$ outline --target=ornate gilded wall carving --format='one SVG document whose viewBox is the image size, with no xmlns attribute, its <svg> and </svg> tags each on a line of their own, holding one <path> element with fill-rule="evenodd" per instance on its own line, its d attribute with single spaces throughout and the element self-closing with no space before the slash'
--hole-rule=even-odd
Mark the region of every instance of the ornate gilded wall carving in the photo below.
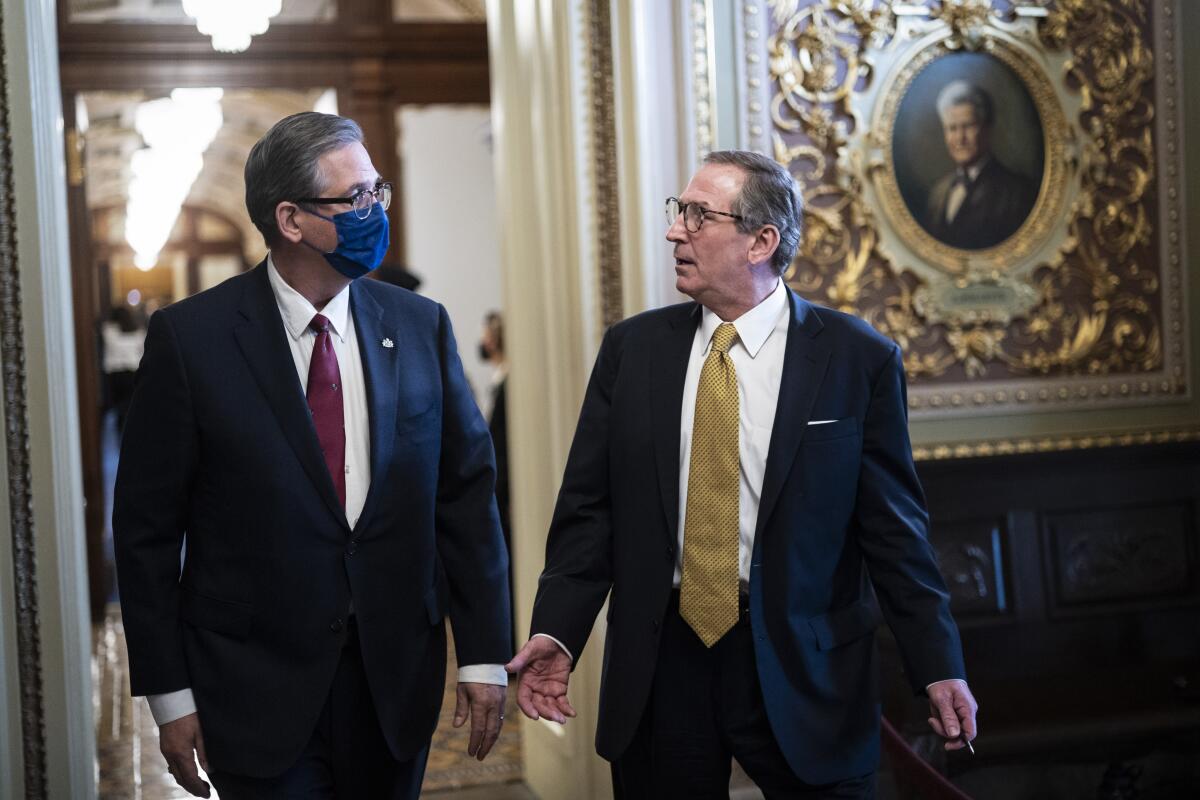
<svg viewBox="0 0 1200 800">
<path fill-rule="evenodd" d="M 808 208 L 805 240 L 788 279 L 805 297 L 864 317 L 904 347 L 914 417 L 1096 407 L 1185 400 L 1188 388 L 1180 172 L 1179 90 L 1173 0 L 1046 0 L 1034 3 L 1003 0 L 935 0 L 919 5 L 859 0 L 767 0 L 745 14 L 745 91 L 752 104 L 765 79 L 769 104 L 751 123 L 770 130 L 770 152 L 802 181 Z M 982 223 L 964 240 L 939 228 L 933 201 L 953 194 L 953 164 L 935 103 L 941 89 L 962 76 L 983 87 L 992 100 L 991 161 L 1012 165 L 1008 197 L 1029 186 L 1024 207 L 998 191 L 979 207 L 1012 205 L 1005 222 Z"/>
</svg>

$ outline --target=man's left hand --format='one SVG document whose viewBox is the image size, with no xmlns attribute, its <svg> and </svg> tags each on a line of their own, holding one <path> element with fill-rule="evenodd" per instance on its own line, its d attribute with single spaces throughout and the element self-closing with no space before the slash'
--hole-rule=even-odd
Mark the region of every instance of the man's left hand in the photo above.
<svg viewBox="0 0 1200 800">
<path fill-rule="evenodd" d="M 456 691 L 457 700 L 453 723 L 454 728 L 461 727 L 469 716 L 471 724 L 469 742 L 467 752 L 482 762 L 497 740 L 503 723 L 506 691 L 506 686 L 481 683 L 459 682 Z"/>
<path fill-rule="evenodd" d="M 949 751 L 966 748 L 966 741 L 973 741 L 977 736 L 976 716 L 978 705 L 965 681 L 956 679 L 935 682 L 926 689 L 930 702 L 931 717 L 927 720 L 935 732 L 947 740 L 943 746 Z"/>
</svg>

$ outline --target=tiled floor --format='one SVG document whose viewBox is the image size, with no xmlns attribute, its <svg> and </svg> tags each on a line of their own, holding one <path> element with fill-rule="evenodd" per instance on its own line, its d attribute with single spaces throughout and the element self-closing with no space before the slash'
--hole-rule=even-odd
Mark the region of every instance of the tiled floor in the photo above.
<svg viewBox="0 0 1200 800">
<path fill-rule="evenodd" d="M 93 631 L 93 700 L 97 731 L 99 797 L 103 800 L 180 800 L 191 797 L 174 783 L 159 752 L 157 730 L 144 698 L 130 698 L 124 637 L 118 606 L 112 605 L 103 623 Z M 466 755 L 468 727 L 456 730 L 451 725 L 454 707 L 454 685 L 448 681 L 439 725 L 433 738 L 422 796 L 459 800 L 537 800 L 521 781 L 521 717 L 510 692 L 504 733 L 491 754 L 482 763 Z M 456 672 L 452 661 L 446 673 L 452 677 Z"/>
</svg>

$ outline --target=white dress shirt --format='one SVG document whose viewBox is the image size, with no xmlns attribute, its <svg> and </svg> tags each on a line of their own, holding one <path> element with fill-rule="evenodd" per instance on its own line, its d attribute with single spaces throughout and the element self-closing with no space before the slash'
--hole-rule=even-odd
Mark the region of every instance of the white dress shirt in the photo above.
<svg viewBox="0 0 1200 800">
<path fill-rule="evenodd" d="M 747 586 L 761 491 L 776 411 L 790 316 L 788 294 L 782 279 L 764 300 L 732 322 L 739 336 L 728 351 L 735 368 L 739 402 L 739 579 L 743 587 Z M 680 449 L 678 546 L 673 583 L 677 588 L 680 582 L 685 535 L 692 432 L 700 371 L 709 353 L 713 333 L 723 321 L 708 308 L 702 308 L 701 320 L 694 337 L 683 389 L 680 428 Z"/>
<path fill-rule="evenodd" d="M 284 280 L 268 254 L 267 271 L 271 288 L 276 300 L 302 390 L 306 390 L 309 370 L 316 334 L 309 326 L 314 316 L 320 313 L 331 322 L 331 336 L 341 377 L 345 434 L 345 460 L 346 516 L 350 529 L 354 528 L 362 511 L 370 483 L 370 441 L 369 418 L 365 381 L 351 307 L 349 285 L 331 299 L 320 312 L 304 297 Z M 193 692 L 188 688 L 169 693 L 147 697 L 153 717 L 158 726 L 195 712 Z M 459 667 L 458 681 L 507 685 L 507 674 L 502 665 L 483 664 Z"/>
<path fill-rule="evenodd" d="M 743 585 L 747 584 L 760 494 L 779 391 L 789 317 L 789 299 L 784 283 L 781 279 L 769 296 L 733 322 L 739 337 L 729 351 L 736 369 L 739 398 L 739 450 L 740 470 L 739 493 L 739 578 Z M 680 440 L 680 472 L 679 541 L 673 583 L 677 589 L 680 583 L 692 430 L 700 371 L 709 350 L 713 333 L 723 320 L 707 308 L 702 307 L 702 318 L 695 334 L 683 389 Z M 574 661 L 574 655 L 557 638 L 544 633 L 533 634 L 551 639 Z"/>
<path fill-rule="evenodd" d="M 356 525 L 364 505 L 370 482 L 370 441 L 369 418 L 365 382 L 353 318 L 349 306 L 349 285 L 333 297 L 320 312 L 304 297 L 283 280 L 268 255 L 267 270 L 272 290 L 277 302 L 302 390 L 307 391 L 309 368 L 317 334 L 309 326 L 315 315 L 320 313 L 330 321 L 332 341 L 341 377 L 345 436 L 345 508 L 347 521 L 351 529 Z"/>
<path fill-rule="evenodd" d="M 947 196 L 946 213 L 946 223 L 952 223 L 960 210 L 966 198 L 969 184 L 974 182 L 990 158 L 986 157 L 979 160 L 964 171 L 960 171 L 960 176 L 964 179 L 955 182 Z"/>
</svg>

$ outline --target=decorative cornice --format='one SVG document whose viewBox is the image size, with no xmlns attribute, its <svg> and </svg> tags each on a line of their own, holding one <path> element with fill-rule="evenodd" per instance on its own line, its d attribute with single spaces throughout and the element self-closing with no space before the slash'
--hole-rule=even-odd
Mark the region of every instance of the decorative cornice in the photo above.
<svg viewBox="0 0 1200 800">
<path fill-rule="evenodd" d="M 1200 441 L 1200 427 L 1159 428 L 1140 431 L 1087 433 L 1005 438 L 975 442 L 952 442 L 914 446 L 913 453 L 915 461 L 933 461 L 1076 450 L 1183 443 Z"/>
<path fill-rule="evenodd" d="M 0 37 L 0 85 L 4 91 L 0 108 L 0 370 L 3 382 L 4 424 L 14 575 L 25 798 L 45 798 L 47 789 L 45 739 L 34 524 L 27 403 L 27 394 L 19 269 L 17 251 L 11 132 L 9 120 L 7 53 Z M 5 21 L 0 10 L 0 33 Z"/>
</svg>

